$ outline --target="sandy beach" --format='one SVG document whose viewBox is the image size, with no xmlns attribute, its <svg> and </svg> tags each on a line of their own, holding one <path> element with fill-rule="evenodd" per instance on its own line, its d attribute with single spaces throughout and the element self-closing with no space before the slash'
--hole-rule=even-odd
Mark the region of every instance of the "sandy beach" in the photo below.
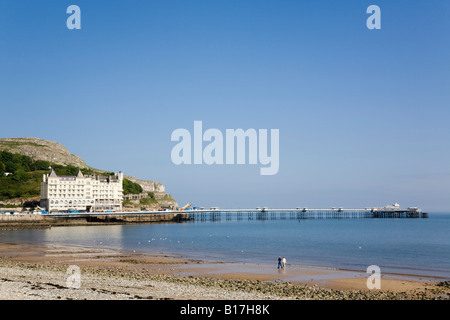
<svg viewBox="0 0 450 320">
<path fill-rule="evenodd" d="M 381 275 L 381 289 L 369 290 L 366 285 L 368 274 L 356 271 L 309 266 L 289 265 L 283 270 L 276 269 L 276 263 L 272 266 L 245 263 L 215 262 L 188 259 L 175 255 L 156 253 L 122 252 L 108 249 L 52 245 L 8 244 L 2 243 L 0 247 L 0 300 L 13 300 L 42 299 L 46 300 L 67 299 L 108 300 L 139 299 L 162 300 L 263 300 L 307 299 L 328 300 L 348 299 L 355 300 L 386 300 L 449 299 L 450 289 L 447 282 L 421 276 L 389 275 Z M 68 272 L 69 265 L 79 269 L 79 285 L 75 286 L 67 280 L 73 275 Z"/>
</svg>

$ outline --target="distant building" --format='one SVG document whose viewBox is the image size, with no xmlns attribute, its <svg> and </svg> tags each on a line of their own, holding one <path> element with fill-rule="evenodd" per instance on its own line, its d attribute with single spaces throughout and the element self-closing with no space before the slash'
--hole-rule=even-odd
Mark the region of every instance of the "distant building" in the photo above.
<svg viewBox="0 0 450 320">
<path fill-rule="evenodd" d="M 44 174 L 40 192 L 40 207 L 48 211 L 85 211 L 89 212 L 100 211 L 122 211 L 123 187 L 123 173 L 119 172 L 114 176 L 104 176 L 92 175 L 84 176 L 80 170 L 76 176 L 57 176 L 53 169 L 50 174 Z"/>
</svg>

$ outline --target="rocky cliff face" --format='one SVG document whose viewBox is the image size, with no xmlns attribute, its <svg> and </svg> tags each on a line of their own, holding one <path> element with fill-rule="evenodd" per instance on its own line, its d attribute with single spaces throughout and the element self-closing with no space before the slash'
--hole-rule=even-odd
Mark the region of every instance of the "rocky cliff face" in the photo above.
<svg viewBox="0 0 450 320">
<path fill-rule="evenodd" d="M 0 138 L 0 151 L 3 150 L 28 156 L 36 160 L 42 160 L 61 165 L 73 165 L 80 168 L 89 168 L 80 157 L 73 155 L 62 145 L 56 142 L 34 138 Z"/>
</svg>

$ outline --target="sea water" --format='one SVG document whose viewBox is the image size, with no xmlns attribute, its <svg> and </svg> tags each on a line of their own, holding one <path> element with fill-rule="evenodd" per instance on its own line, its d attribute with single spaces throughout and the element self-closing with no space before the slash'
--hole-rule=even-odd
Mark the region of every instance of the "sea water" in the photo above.
<svg viewBox="0 0 450 320">
<path fill-rule="evenodd" d="M 133 251 L 163 252 L 181 255 L 188 258 L 276 265 L 279 256 L 286 257 L 288 264 L 357 270 L 365 272 L 368 266 L 377 265 L 384 272 L 431 276 L 450 279 L 450 213 L 430 213 L 430 218 L 392 218 L 376 219 L 372 218 L 312 219 L 281 219 L 279 214 L 277 219 L 248 219 L 245 213 L 240 220 L 235 214 L 227 219 L 224 214 L 219 221 L 201 221 L 178 223 L 95 226 L 54 227 L 50 229 L 34 230 L 0 231 L 0 242 L 9 243 L 27 243 L 77 245 Z"/>
</svg>

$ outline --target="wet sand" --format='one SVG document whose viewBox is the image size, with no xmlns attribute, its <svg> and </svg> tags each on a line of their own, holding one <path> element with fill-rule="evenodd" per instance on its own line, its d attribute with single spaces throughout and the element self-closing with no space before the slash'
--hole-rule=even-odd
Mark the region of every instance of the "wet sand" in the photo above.
<svg viewBox="0 0 450 320">
<path fill-rule="evenodd" d="M 415 299 L 448 298 L 450 291 L 447 287 L 437 286 L 439 280 L 420 276 L 383 274 L 381 280 L 381 289 L 369 290 L 366 285 L 368 274 L 358 271 L 336 269 L 311 266 L 289 265 L 284 269 L 279 269 L 275 266 L 243 263 L 216 262 L 188 259 L 175 255 L 160 253 L 123 252 L 110 249 L 52 245 L 9 244 L 1 243 L 0 248 L 0 299 L 25 299 L 31 297 L 42 299 L 129 299 L 137 298 L 154 299 L 280 299 Z M 66 270 L 69 265 L 77 265 L 82 271 L 82 281 L 85 290 L 67 290 L 65 281 L 67 277 Z M 118 278 L 124 281 L 132 281 L 127 285 L 119 285 Z"/>
</svg>

